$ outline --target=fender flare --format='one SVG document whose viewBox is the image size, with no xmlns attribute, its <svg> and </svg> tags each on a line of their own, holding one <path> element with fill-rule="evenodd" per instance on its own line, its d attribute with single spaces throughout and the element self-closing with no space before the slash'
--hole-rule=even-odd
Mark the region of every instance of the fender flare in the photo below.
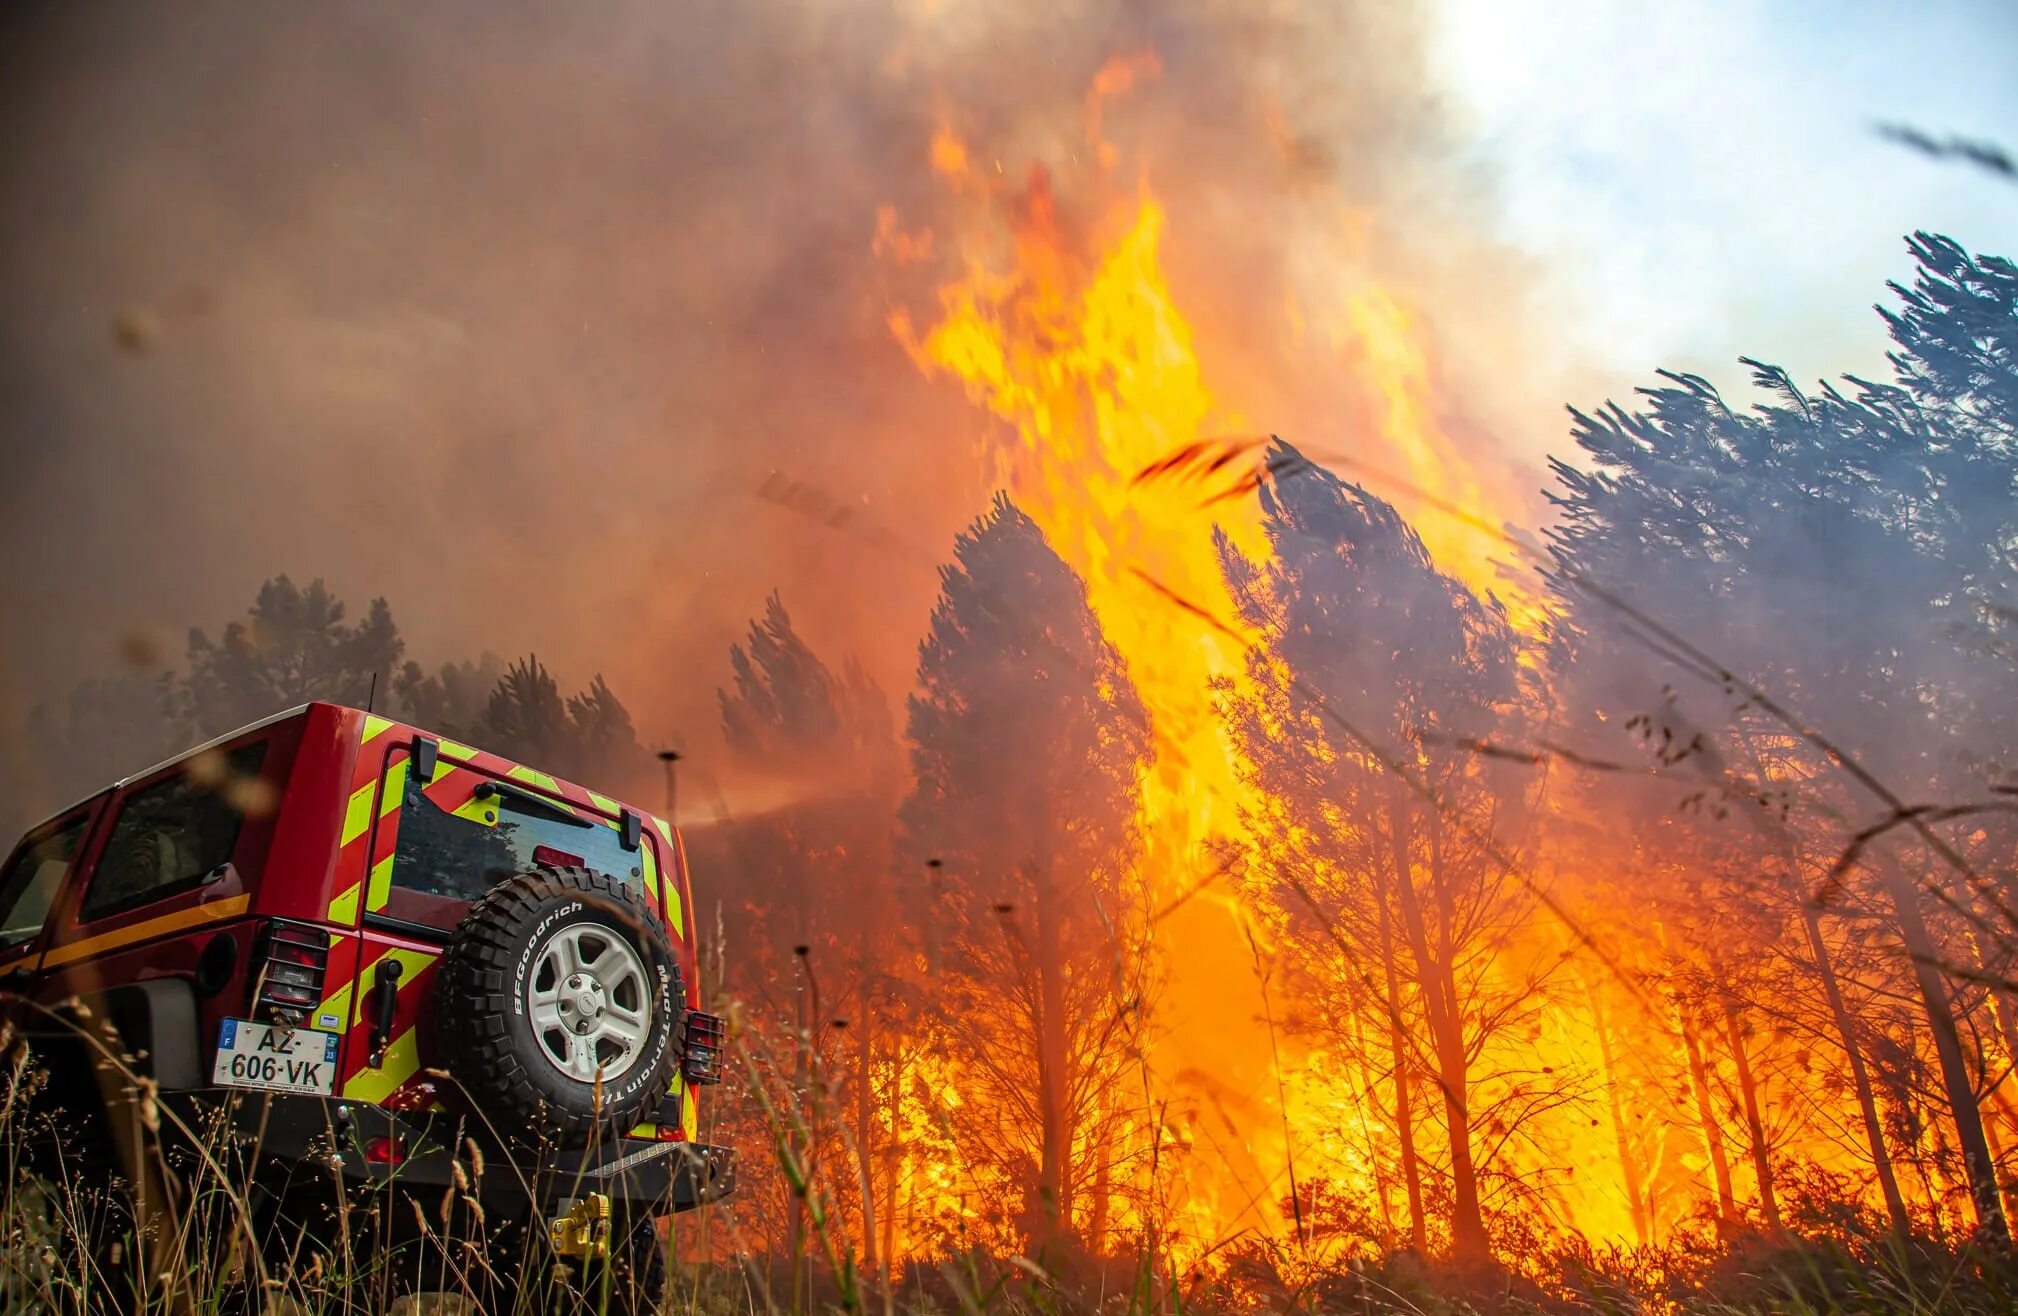
<svg viewBox="0 0 2018 1316">
<path fill-rule="evenodd" d="M 94 1013 L 110 1022 L 129 1053 L 137 1057 L 136 1072 L 152 1078 L 162 1091 L 195 1089 L 206 1085 L 199 1034 L 199 1013 L 193 985 L 179 977 L 146 980 L 83 995 L 78 999 Z"/>
</svg>

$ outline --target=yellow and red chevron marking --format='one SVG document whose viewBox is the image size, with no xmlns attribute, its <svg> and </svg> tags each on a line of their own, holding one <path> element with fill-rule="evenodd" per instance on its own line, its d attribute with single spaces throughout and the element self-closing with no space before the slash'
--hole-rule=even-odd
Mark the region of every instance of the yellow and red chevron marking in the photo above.
<svg viewBox="0 0 2018 1316">
<path fill-rule="evenodd" d="M 360 728 L 361 749 L 354 772 L 327 916 L 331 922 L 354 925 L 361 911 L 383 908 L 390 885 L 392 859 L 397 847 L 398 810 L 406 789 L 410 747 L 416 731 L 388 719 L 366 714 Z M 552 796 L 578 816 L 605 826 L 619 826 L 611 817 L 623 807 L 613 799 L 504 758 L 450 740 L 439 740 L 435 770 L 423 789 L 432 803 L 449 812 L 477 818 L 474 791 L 488 777 L 502 778 Z M 658 897 L 659 865 L 648 849 L 642 865 L 647 892 Z M 479 820 L 494 823 L 495 812 Z"/>
<path fill-rule="evenodd" d="M 663 1138 L 668 1142 L 675 1142 L 687 1136 L 694 1126 L 694 1095 L 686 1084 L 686 1076 L 674 1069 L 671 1088 L 666 1088 L 666 1096 L 680 1097 L 680 1121 L 669 1129 L 657 1120 L 647 1120 L 623 1136 L 630 1138 Z"/>
<path fill-rule="evenodd" d="M 391 888 L 391 867 L 400 844 L 400 805 L 407 797 L 410 748 L 396 738 L 385 742 L 387 753 L 371 753 L 371 746 L 393 723 L 368 717 L 343 824 L 343 843 L 329 907 L 329 921 L 355 925 L 360 910 L 382 910 Z M 501 757 L 449 741 L 438 741 L 440 748 L 432 776 L 422 788 L 437 808 L 488 826 L 496 821 L 496 805 L 475 794 L 484 781 L 496 776 L 558 797 L 562 808 L 602 828 L 619 828 L 611 814 L 623 808 L 616 800 Z M 647 894 L 655 901 L 660 895 L 660 861 L 651 846 L 643 846 L 639 864 Z M 684 934 L 684 912 L 675 893 L 671 901 L 673 926 Z"/>
<path fill-rule="evenodd" d="M 618 801 L 499 756 L 426 733 L 387 718 L 365 714 L 360 723 L 360 750 L 353 774 L 327 915 L 332 923 L 356 928 L 362 913 L 384 908 L 388 898 L 414 738 L 425 735 L 439 746 L 435 770 L 422 789 L 434 806 L 487 826 L 497 822 L 497 802 L 475 795 L 486 779 L 503 779 L 545 794 L 585 820 L 616 829 L 623 806 Z M 343 1053 L 347 1071 L 339 1088 L 345 1098 L 409 1110 L 434 1104 L 431 1081 L 421 1073 L 418 1027 L 434 987 L 437 952 L 337 936 L 317 1020 L 334 1015 L 345 1032 Z M 673 932 L 685 942 L 684 862 L 675 830 L 661 818 L 644 816 L 660 842 L 641 845 L 639 872 L 651 898 L 662 898 Z M 365 1001 L 378 963 L 389 955 L 402 962 L 392 1036 L 378 1066 L 367 1066 L 371 1027 Z M 682 1130 L 671 1136 L 690 1136 L 696 1124 L 695 1092 L 676 1078 L 673 1090 L 681 1096 Z M 695 965 L 686 963 L 690 984 Z"/>
<path fill-rule="evenodd" d="M 324 974 L 322 998 L 310 1016 L 308 1026 L 321 1031 L 347 1032 L 351 1023 L 353 989 L 361 940 L 355 936 L 339 932 L 332 936 Z"/>
<path fill-rule="evenodd" d="M 386 748 L 396 745 L 399 737 L 386 735 L 399 727 L 389 720 L 366 713 L 361 720 L 360 749 L 354 768 L 332 883 L 332 893 L 326 916 L 331 923 L 356 926 L 366 869 L 365 859 L 380 776 L 386 759 Z"/>
<path fill-rule="evenodd" d="M 650 816 L 649 821 L 659 834 L 670 864 L 666 884 L 665 907 L 674 935 L 684 941 L 686 935 L 684 878 L 686 867 L 683 848 L 677 832 L 669 822 L 656 816 Z M 696 965 L 686 965 L 690 984 L 695 981 L 694 972 Z"/>
<path fill-rule="evenodd" d="M 439 953 L 405 946 L 369 945 L 354 977 L 343 1052 L 349 1064 L 339 1091 L 345 1099 L 404 1109 L 420 1108 L 433 1101 L 420 1072 L 419 1027 L 434 989 Z M 372 1022 L 369 998 L 380 964 L 388 959 L 400 964 L 392 1033 L 377 1066 L 369 1065 Z"/>
<path fill-rule="evenodd" d="M 694 1089 L 685 1083 L 683 1074 L 676 1071 L 667 1095 L 680 1098 L 680 1121 L 676 1126 L 668 1127 L 652 1121 L 641 1123 L 628 1131 L 627 1136 L 638 1139 L 680 1141 L 692 1137 L 697 1127 L 697 1107 Z"/>
</svg>

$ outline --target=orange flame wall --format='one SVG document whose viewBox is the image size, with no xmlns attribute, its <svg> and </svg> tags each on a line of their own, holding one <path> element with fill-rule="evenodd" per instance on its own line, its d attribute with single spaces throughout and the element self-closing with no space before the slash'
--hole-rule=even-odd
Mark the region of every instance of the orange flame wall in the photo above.
<svg viewBox="0 0 2018 1316">
<path fill-rule="evenodd" d="M 923 152 L 965 223 L 907 230 L 890 206 L 877 215 L 876 253 L 893 266 L 961 260 L 925 323 L 899 309 L 889 328 L 921 371 L 954 380 L 994 419 L 980 445 L 983 462 L 1081 576 L 1154 721 L 1154 755 L 1142 784 L 1143 877 L 1165 968 L 1150 1066 L 1172 1127 L 1147 1132 L 1178 1161 L 1161 1214 L 1195 1257 L 1244 1228 L 1281 1234 L 1292 1156 L 1307 1189 L 1313 1174 L 1382 1208 L 1391 1190 L 1365 1152 L 1395 1137 L 1354 1063 L 1312 1049 L 1277 1026 L 1295 1006 L 1267 987 L 1272 948 L 1216 859 L 1238 836 L 1243 787 L 1213 708 L 1214 683 L 1244 681 L 1241 640 L 1168 599 L 1174 593 L 1216 619 L 1230 616 L 1212 536 L 1216 529 L 1250 557 L 1266 549 L 1253 495 L 1228 500 L 1185 481 L 1135 481 L 1136 474 L 1198 440 L 1267 428 L 1276 391 L 1266 363 L 1239 371 L 1252 417 L 1217 395 L 1195 331 L 1165 273 L 1173 220 L 1150 185 L 1114 186 L 1119 152 L 1103 137 L 1119 98 L 1159 71 L 1153 55 L 1109 62 L 1084 98 L 1085 141 L 1066 164 L 1010 171 L 943 121 Z M 1349 454 L 1298 444 L 1397 504 L 1442 567 L 1480 593 L 1510 594 L 1492 489 L 1442 423 L 1438 361 L 1426 320 L 1405 294 L 1369 276 L 1365 225 L 1336 224 L 1337 251 L 1317 254 L 1303 293 L 1277 297 L 1283 341 L 1291 350 L 1321 353 L 1355 447 Z M 1521 1040 L 1537 1067 L 1571 1063 L 1613 1095 L 1569 1102 L 1512 1168 L 1547 1192 L 1559 1225 L 1607 1241 L 1649 1237 L 1649 1221 L 1681 1219 L 1701 1199 L 1702 1121 L 1672 1090 L 1681 1044 L 1667 1022 L 1621 1008 L 1607 1025 L 1606 981 L 1551 1003 Z M 1554 954 L 1563 931 L 1540 921 L 1519 935 L 1539 957 Z M 1508 599 L 1514 624 L 1529 630 L 1540 616 L 1530 599 Z M 1621 1108 L 1619 1090 L 1636 1093 L 1634 1110 Z"/>
<path fill-rule="evenodd" d="M 1240 675 L 1240 646 L 1159 599 L 1136 572 L 1224 614 L 1210 515 L 1199 511 L 1195 489 L 1131 487 L 1131 475 L 1181 445 L 1206 435 L 1218 414 L 1192 346 L 1191 330 L 1171 297 L 1157 257 L 1166 217 L 1152 196 L 1110 217 L 1117 231 L 1092 258 L 1080 253 L 1065 236 L 1047 174 L 1035 169 L 1012 205 L 1014 268 L 1000 272 L 977 268 L 940 291 L 940 319 L 922 335 L 900 314 L 892 326 L 922 368 L 963 380 L 971 397 L 1004 420 L 989 449 L 996 479 L 1045 530 L 1054 547 L 1087 581 L 1090 600 L 1152 714 L 1156 751 L 1143 791 L 1141 823 L 1149 888 L 1158 907 L 1211 877 L 1206 841 L 1233 828 L 1237 786 L 1230 752 L 1212 712 L 1211 684 Z M 1174 1044 L 1156 1060 L 1160 1080 L 1188 1079 L 1193 1109 L 1248 1109 L 1273 1085 L 1267 1041 L 1256 1026 L 1262 1007 L 1229 879 L 1167 917 L 1157 935 L 1171 961 L 1186 967 L 1171 978 L 1159 1009 L 1202 1045 Z M 1179 1130 L 1183 1139 L 1211 1143 L 1212 1160 L 1271 1175 L 1282 1160 L 1278 1120 L 1240 1118 Z M 1251 502 L 1220 518 L 1244 549 L 1259 550 L 1257 517 Z M 1194 1192 L 1195 1232 L 1209 1238 L 1231 1222 L 1231 1211 Z M 943 131 L 934 148 L 935 160 L 957 156 Z"/>
<path fill-rule="evenodd" d="M 1275 1206 L 1289 1192 L 1276 1049 L 1288 1068 L 1302 1063 L 1285 1037 L 1269 1038 L 1261 979 L 1265 936 L 1245 915 L 1207 842 L 1234 836 L 1241 786 L 1213 709 L 1213 683 L 1243 680 L 1240 644 L 1159 596 L 1160 586 L 1224 619 L 1229 613 L 1213 541 L 1215 527 L 1249 556 L 1265 549 L 1253 497 L 1205 506 L 1202 489 L 1179 482 L 1134 484 L 1134 474 L 1191 442 L 1248 426 L 1215 398 L 1160 258 L 1169 217 L 1147 184 L 1124 195 L 1108 181 L 1118 152 L 1100 133 L 1107 104 L 1159 70 L 1153 55 L 1110 61 L 1087 94 L 1084 118 L 1093 179 L 1068 220 L 1049 171 L 1032 166 L 1019 189 L 976 167 L 974 150 L 946 123 L 931 138 L 929 164 L 952 192 L 983 201 L 975 228 L 957 235 L 961 250 L 1003 254 L 969 257 L 965 275 L 939 288 L 936 318 L 922 331 L 905 311 L 891 315 L 893 333 L 923 371 L 960 380 L 972 400 L 1000 418 L 984 445 L 992 475 L 1045 530 L 1054 547 L 1086 580 L 1092 605 L 1154 717 L 1155 757 L 1144 784 L 1140 821 L 1151 901 L 1166 915 L 1156 933 L 1173 971 L 1158 1006 L 1170 1037 L 1153 1065 L 1181 1114 L 1175 1136 L 1199 1151 L 1183 1205 L 1189 1233 L 1208 1243 L 1239 1227 L 1277 1228 Z M 1480 486 L 1434 424 L 1429 356 L 1402 298 L 1367 284 L 1321 315 L 1290 305 L 1292 336 L 1320 332 L 1361 394 L 1357 402 L 1407 476 L 1467 508 L 1479 506 Z M 1431 526 L 1430 547 L 1482 585 L 1492 568 L 1469 526 L 1439 538 Z M 888 257 L 931 247 L 930 238 L 900 234 L 885 211 L 877 246 Z"/>
</svg>

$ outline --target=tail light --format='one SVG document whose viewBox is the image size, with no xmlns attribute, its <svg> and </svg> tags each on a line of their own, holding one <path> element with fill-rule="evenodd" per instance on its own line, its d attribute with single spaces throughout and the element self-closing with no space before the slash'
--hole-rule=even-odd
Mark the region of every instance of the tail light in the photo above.
<svg viewBox="0 0 2018 1316">
<path fill-rule="evenodd" d="M 685 1044 L 682 1072 L 687 1082 L 696 1085 L 711 1085 L 721 1082 L 720 1066 L 726 1033 L 725 1022 L 721 1017 L 699 1011 L 689 1011 L 686 1017 Z"/>
<path fill-rule="evenodd" d="M 254 938 L 249 969 L 254 988 L 253 1016 L 290 1026 L 301 1026 L 322 998 L 329 951 L 329 934 L 320 927 L 272 918 L 264 923 Z"/>
<path fill-rule="evenodd" d="M 406 1158 L 406 1146 L 402 1139 L 381 1136 L 370 1139 L 364 1146 L 363 1159 L 370 1164 L 397 1166 L 403 1163 Z"/>
</svg>

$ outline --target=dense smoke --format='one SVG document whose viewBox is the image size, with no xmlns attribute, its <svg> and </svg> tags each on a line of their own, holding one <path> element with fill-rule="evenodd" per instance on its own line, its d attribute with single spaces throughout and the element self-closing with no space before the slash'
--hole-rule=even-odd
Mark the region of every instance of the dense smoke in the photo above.
<svg viewBox="0 0 2018 1316">
<path fill-rule="evenodd" d="M 904 686 L 944 545 L 987 496 L 973 412 L 909 368 L 884 316 L 960 270 L 943 232 L 936 259 L 900 267 L 871 253 L 881 205 L 922 233 L 943 204 L 927 162 L 934 127 L 950 122 L 1012 180 L 1035 161 L 1059 172 L 1064 199 L 1086 174 L 1085 95 L 1105 60 L 1153 50 L 1161 67 L 1107 109 L 1102 131 L 1123 144 L 1115 190 L 1146 174 L 1172 211 L 1169 257 L 1179 297 L 1200 310 L 1202 356 L 1220 362 L 1228 420 L 1332 439 L 1353 419 L 1329 405 L 1336 362 L 1284 352 L 1283 289 L 1351 281 L 1368 263 L 1451 313 L 1510 286 L 1463 231 L 1467 197 L 1449 184 L 1412 20 L 1314 5 L 1084 3 L 1040 8 L 900 3 L 806 6 L 766 3 L 273 8 L 227 4 L 16 9 L 8 21 L 0 375 L 5 417 L 6 701 L 17 710 L 52 699 L 129 648 L 179 658 L 185 626 L 220 627 L 274 572 L 323 577 L 356 608 L 382 594 L 421 661 L 535 651 L 571 684 L 605 673 L 650 737 L 709 738 L 726 646 L 773 585 L 829 649 L 858 652 L 887 688 Z M 843 506 L 917 551 L 823 526 Z M 1463 374 L 1470 347 L 1449 331 L 1446 369 Z M 1471 391 L 1474 429 L 1504 394 Z"/>
</svg>

